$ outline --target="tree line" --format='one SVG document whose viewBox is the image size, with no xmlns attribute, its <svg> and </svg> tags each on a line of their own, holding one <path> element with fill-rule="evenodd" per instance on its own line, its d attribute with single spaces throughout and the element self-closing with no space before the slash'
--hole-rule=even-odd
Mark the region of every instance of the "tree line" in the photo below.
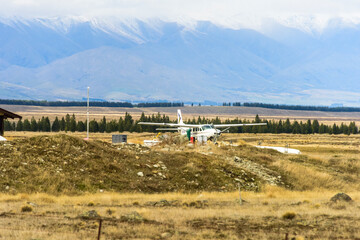
<svg viewBox="0 0 360 240">
<path fill-rule="evenodd" d="M 354 122 L 329 125 L 320 124 L 318 120 L 296 121 L 290 121 L 289 119 L 276 121 L 277 120 L 263 120 L 257 115 L 253 121 L 237 119 L 228 120 L 223 121 L 218 117 L 210 119 L 203 117 L 194 118 L 186 120 L 185 123 L 192 124 L 220 124 L 257 123 L 267 123 L 267 126 L 254 126 L 232 127 L 227 130 L 232 133 L 281 133 L 304 134 L 355 134 L 359 133 L 359 129 Z M 52 123 L 48 117 L 42 117 L 37 120 L 33 117 L 29 120 L 27 119 L 11 122 L 5 119 L 4 128 L 7 131 L 22 131 L 45 132 L 57 132 L 61 131 L 80 132 L 86 132 L 87 121 L 77 120 L 74 114 L 71 117 L 68 113 L 65 117 L 60 118 L 56 117 Z M 125 113 L 125 116 L 118 119 L 107 120 L 105 116 L 100 120 L 93 119 L 89 123 L 89 132 L 105 132 L 109 133 L 114 132 L 155 132 L 158 126 L 140 125 L 136 123 L 140 122 L 155 122 L 176 123 L 176 120 L 170 120 L 169 116 L 158 114 L 146 116 L 143 112 L 139 120 L 134 120 L 130 113 Z"/>
<path fill-rule="evenodd" d="M 360 112 L 360 107 L 337 107 L 315 106 L 292 105 L 278 104 L 255 103 L 243 102 L 245 103 L 237 102 L 223 102 L 222 105 L 225 106 L 234 106 L 257 107 L 274 109 L 295 110 L 315 111 L 336 112 Z M 141 103 L 119 102 L 95 101 L 91 101 L 89 106 L 96 107 L 125 107 L 132 108 L 139 107 L 137 108 L 150 107 L 183 107 L 185 103 L 181 102 L 147 102 Z M 21 100 L 14 100 L 0 99 L 0 104 L 9 105 L 20 105 L 43 106 L 52 106 L 56 107 L 58 106 L 67 107 L 76 106 L 83 107 L 87 106 L 87 101 L 53 101 Z M 190 106 L 194 106 L 193 102 Z M 197 106 L 201 106 L 200 102 Z"/>
<path fill-rule="evenodd" d="M 253 103 L 243 102 L 245 103 L 237 102 L 232 102 L 234 103 L 229 102 L 225 102 L 224 101 L 223 106 L 238 106 L 253 107 L 257 107 L 273 109 L 295 110 L 311 111 L 315 111 L 336 112 L 360 112 L 360 108 L 358 107 L 337 107 L 317 106 L 311 106 L 295 105 L 275 104 L 257 103 Z"/>
<path fill-rule="evenodd" d="M 185 103 L 179 102 L 148 102 L 135 104 L 127 102 L 118 102 L 96 101 L 90 101 L 90 106 L 95 107 L 125 107 L 130 108 L 139 107 L 183 107 Z M 12 100 L 0 99 L 0 104 L 9 105 L 18 105 L 41 106 L 52 106 L 59 107 L 57 106 L 66 107 L 72 107 L 77 106 L 84 107 L 88 106 L 86 101 L 47 101 L 25 100 Z"/>
</svg>

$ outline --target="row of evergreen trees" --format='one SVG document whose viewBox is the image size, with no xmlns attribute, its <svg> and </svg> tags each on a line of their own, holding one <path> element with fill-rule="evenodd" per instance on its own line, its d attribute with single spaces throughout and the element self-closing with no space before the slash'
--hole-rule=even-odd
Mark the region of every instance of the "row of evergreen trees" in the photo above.
<svg viewBox="0 0 360 240">
<path fill-rule="evenodd" d="M 253 107 L 257 107 L 275 109 L 293 110 L 314 111 L 336 112 L 360 112 L 360 108 L 358 107 L 337 107 L 317 106 L 311 106 L 295 105 L 275 104 L 257 103 L 253 103 L 243 102 L 245 103 L 238 102 L 228 103 L 224 102 L 222 106 L 238 106 Z"/>
<path fill-rule="evenodd" d="M 181 102 L 148 102 L 135 104 L 127 102 L 118 102 L 96 101 L 91 101 L 89 106 L 96 107 L 125 107 L 129 108 L 138 107 L 183 107 L 185 103 Z M 43 106 L 61 106 L 65 107 L 74 106 L 83 106 L 83 107 L 87 106 L 87 101 L 49 101 L 43 100 L 45 101 L 29 100 L 16 100 L 0 99 L 0 104 L 13 105 L 20 105 Z"/>
<path fill-rule="evenodd" d="M 339 125 L 335 124 L 330 126 L 322 124 L 319 124 L 318 120 L 308 120 L 305 122 L 291 121 L 287 118 L 285 121 L 263 120 L 257 115 L 253 121 L 235 119 L 222 121 L 218 117 L 210 119 L 204 117 L 200 117 L 186 120 L 185 123 L 192 124 L 222 124 L 255 123 L 266 122 L 267 126 L 255 126 L 231 127 L 228 132 L 235 133 L 282 133 L 305 134 L 311 134 L 315 133 L 324 134 L 357 134 L 359 130 L 355 123 L 345 124 L 343 123 Z M 71 116 L 68 114 L 60 119 L 57 116 L 52 123 L 48 117 L 43 117 L 37 120 L 34 117 L 29 120 L 27 119 L 16 122 L 5 121 L 4 127 L 6 131 L 24 131 L 57 132 L 61 131 L 82 132 L 86 131 L 87 121 L 77 121 L 75 115 Z M 125 113 L 125 117 L 121 117 L 117 120 L 112 120 L 108 121 L 105 116 L 99 121 L 94 119 L 89 122 L 89 128 L 90 132 L 122 132 L 126 131 L 133 132 L 156 132 L 157 126 L 142 125 L 136 124 L 139 122 L 156 122 L 175 123 L 176 121 L 171 121 L 169 116 L 157 114 L 157 115 L 146 116 L 143 112 L 139 120 L 134 120 L 129 113 Z"/>
</svg>

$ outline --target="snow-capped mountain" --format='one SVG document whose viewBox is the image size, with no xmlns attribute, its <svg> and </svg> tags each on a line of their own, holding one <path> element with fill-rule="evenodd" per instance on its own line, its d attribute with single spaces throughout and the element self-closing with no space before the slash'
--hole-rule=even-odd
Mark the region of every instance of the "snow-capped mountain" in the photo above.
<svg viewBox="0 0 360 240">
<path fill-rule="evenodd" d="M 63 100 L 79 100 L 86 96 L 86 87 L 90 85 L 92 98 L 108 100 L 131 100 L 154 101 L 158 100 L 181 101 L 251 101 L 271 103 L 329 105 L 335 102 L 350 106 L 360 106 L 360 64 L 360 24 L 342 24 L 341 20 L 332 20 L 320 31 L 306 29 L 303 24 L 298 28 L 280 21 L 269 21 L 259 30 L 240 28 L 236 29 L 223 27 L 209 22 L 196 22 L 189 25 L 157 20 L 146 21 L 130 20 L 70 18 L 24 20 L 18 19 L 0 19 L 0 98 Z"/>
</svg>

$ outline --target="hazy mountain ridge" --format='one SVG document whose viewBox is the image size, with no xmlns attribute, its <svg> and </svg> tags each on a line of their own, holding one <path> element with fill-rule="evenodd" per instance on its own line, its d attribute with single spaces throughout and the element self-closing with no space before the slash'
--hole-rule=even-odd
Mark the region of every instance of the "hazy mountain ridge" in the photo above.
<svg viewBox="0 0 360 240">
<path fill-rule="evenodd" d="M 360 105 L 360 99 L 358 79 L 360 68 L 357 63 L 360 59 L 360 29 L 359 25 L 343 26 L 333 24 L 318 34 L 307 33 L 301 30 L 274 23 L 265 27 L 263 32 L 247 29 L 233 29 L 220 27 L 208 22 L 198 22 L 192 27 L 172 22 L 156 20 L 149 22 L 138 21 L 118 22 L 69 18 L 65 19 L 6 20 L 0 20 L 0 93 L 3 98 L 47 99 L 52 100 L 73 100 L 82 99 L 86 93 L 86 87 L 90 85 L 92 97 L 109 100 L 150 100 L 166 99 L 170 101 L 256 101 L 272 103 L 327 104 L 342 102 L 348 105 Z M 331 91 L 331 98 L 325 95 Z"/>
</svg>

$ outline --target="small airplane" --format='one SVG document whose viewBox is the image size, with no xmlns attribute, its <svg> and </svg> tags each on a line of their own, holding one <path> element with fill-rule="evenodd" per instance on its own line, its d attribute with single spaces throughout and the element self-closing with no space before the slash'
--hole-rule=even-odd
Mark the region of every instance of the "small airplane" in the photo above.
<svg viewBox="0 0 360 240">
<path fill-rule="evenodd" d="M 181 133 L 181 135 L 187 135 L 189 139 L 193 136 L 196 140 L 200 137 L 205 137 L 210 140 L 214 140 L 216 142 L 217 138 L 224 132 L 228 130 L 230 127 L 251 126 L 258 126 L 267 125 L 267 123 L 263 123 L 241 124 L 185 124 L 183 121 L 180 109 L 177 109 L 177 115 L 178 123 L 164 123 L 144 122 L 140 122 L 137 124 L 144 125 L 163 126 L 174 127 L 172 128 L 158 128 L 155 130 L 162 131 L 160 130 L 167 131 L 177 131 Z M 224 130 L 220 130 L 219 128 L 225 128 Z"/>
</svg>

